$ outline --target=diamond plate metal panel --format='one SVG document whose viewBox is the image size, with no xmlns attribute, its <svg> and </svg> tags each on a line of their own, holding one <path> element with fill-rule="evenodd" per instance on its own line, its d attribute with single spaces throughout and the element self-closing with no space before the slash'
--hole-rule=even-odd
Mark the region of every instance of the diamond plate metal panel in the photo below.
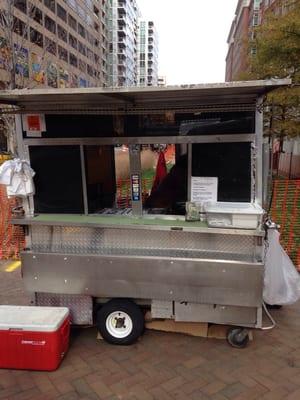
<svg viewBox="0 0 300 400">
<path fill-rule="evenodd" d="M 62 294 L 42 293 L 36 293 L 36 304 L 39 306 L 64 307 L 69 308 L 70 312 L 71 319 L 71 323 L 77 325 L 93 325 L 93 306 L 92 297 L 88 296 L 80 295 Z"/>
<path fill-rule="evenodd" d="M 231 260 L 253 261 L 257 258 L 256 241 L 255 236 L 231 235 L 222 234 L 178 231 L 130 230 L 121 227 L 115 228 L 64 227 L 32 226 L 32 250 L 57 253 L 80 254 L 117 255 L 156 256 L 182 258 L 209 258 Z"/>
</svg>

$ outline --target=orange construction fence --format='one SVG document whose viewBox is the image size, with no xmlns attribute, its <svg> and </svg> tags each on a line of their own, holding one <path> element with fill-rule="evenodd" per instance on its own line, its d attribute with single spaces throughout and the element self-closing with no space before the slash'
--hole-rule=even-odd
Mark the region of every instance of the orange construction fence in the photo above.
<svg viewBox="0 0 300 400">
<path fill-rule="evenodd" d="M 289 255 L 297 269 L 300 271 L 300 180 L 275 180 L 273 186 L 273 195 L 271 207 L 271 217 L 276 223 L 280 225 L 280 237 L 281 243 Z"/>
<path fill-rule="evenodd" d="M 8 198 L 6 192 L 6 188 L 4 185 L 0 185 L 0 259 L 19 258 L 20 251 L 24 248 L 25 240 L 24 231 L 22 227 L 12 225 L 10 222 L 12 215 L 11 213 L 13 208 L 17 206 L 16 200 L 11 198 L 11 199 Z"/>
<path fill-rule="evenodd" d="M 273 195 L 270 214 L 273 220 L 280 225 L 281 239 L 281 243 L 300 272 L 300 180 L 274 180 Z M 7 198 L 5 186 L 0 185 L 0 259 L 14 258 L 18 258 L 20 252 L 24 247 L 25 242 L 23 228 L 19 226 L 13 226 L 10 222 L 12 209 L 17 205 L 16 200 Z M 124 208 L 131 207 L 131 189 L 129 180 L 120 180 L 117 184 L 117 204 L 118 208 Z M 153 181 L 152 179 L 142 179 L 142 192 L 143 198 L 147 197 L 151 190 Z"/>
</svg>

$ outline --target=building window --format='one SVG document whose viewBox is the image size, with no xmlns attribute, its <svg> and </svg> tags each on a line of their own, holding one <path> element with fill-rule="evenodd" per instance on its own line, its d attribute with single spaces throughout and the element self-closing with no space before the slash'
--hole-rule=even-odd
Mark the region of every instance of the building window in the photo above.
<svg viewBox="0 0 300 400">
<path fill-rule="evenodd" d="M 24 22 L 19 19 L 15 17 L 14 18 L 13 27 L 13 31 L 17 34 L 27 39 L 27 26 Z"/>
<path fill-rule="evenodd" d="M 66 62 L 68 62 L 68 54 L 67 50 L 60 46 L 58 46 L 58 55 L 60 59 Z"/>
<path fill-rule="evenodd" d="M 258 26 L 259 24 L 259 16 L 256 12 L 253 16 L 253 26 Z"/>
<path fill-rule="evenodd" d="M 56 32 L 56 26 L 55 21 L 50 18 L 51 17 L 45 16 L 45 28 L 51 32 L 55 34 Z"/>
<path fill-rule="evenodd" d="M 67 42 L 67 31 L 59 25 L 57 25 L 57 30 L 59 39 L 64 40 L 62 41 Z"/>
<path fill-rule="evenodd" d="M 77 68 L 78 64 L 78 61 L 76 56 L 71 53 L 69 55 L 70 65 L 71 65 Z"/>
<path fill-rule="evenodd" d="M 99 10 L 95 5 L 93 8 L 94 15 L 98 18 L 99 18 Z"/>
<path fill-rule="evenodd" d="M 94 76 L 94 72 L 92 67 L 89 65 L 87 65 L 87 72 L 92 78 Z"/>
<path fill-rule="evenodd" d="M 41 47 L 43 47 L 43 35 L 38 31 L 33 28 L 30 28 L 30 39 L 31 43 L 33 43 Z"/>
<path fill-rule="evenodd" d="M 94 54 L 88 47 L 87 49 L 87 57 L 91 60 L 93 61 L 94 57 L 93 54 Z"/>
<path fill-rule="evenodd" d="M 21 11 L 26 14 L 27 12 L 27 1 L 25 0 L 14 0 L 14 6 Z"/>
<path fill-rule="evenodd" d="M 33 20 L 37 22 L 41 25 L 43 25 L 43 14 L 41 10 L 37 7 L 30 3 L 29 10 L 30 15 Z"/>
<path fill-rule="evenodd" d="M 73 35 L 69 34 L 69 43 L 73 48 L 77 50 L 77 40 Z"/>
<path fill-rule="evenodd" d="M 78 49 L 81 54 L 85 56 L 86 56 L 86 48 L 79 40 L 78 45 Z"/>
<path fill-rule="evenodd" d="M 77 31 L 77 22 L 75 18 L 73 18 L 69 13 L 68 18 L 68 23 L 71 28 L 76 31 Z"/>
<path fill-rule="evenodd" d="M 78 24 L 78 32 L 84 39 L 85 37 L 85 31 L 84 27 L 80 24 Z"/>
<path fill-rule="evenodd" d="M 55 0 L 44 0 L 44 2 L 45 6 L 49 8 L 54 14 L 55 12 Z"/>
<path fill-rule="evenodd" d="M 56 43 L 47 37 L 45 37 L 45 45 L 46 51 L 47 51 L 52 54 L 55 55 L 57 54 L 57 50 Z"/>
<path fill-rule="evenodd" d="M 62 19 L 63 21 L 67 22 L 67 13 L 65 9 L 58 4 L 57 5 L 57 13 L 58 17 Z"/>
<path fill-rule="evenodd" d="M 84 62 L 80 59 L 79 60 L 79 68 L 82 72 L 86 72 L 86 63 Z"/>
</svg>

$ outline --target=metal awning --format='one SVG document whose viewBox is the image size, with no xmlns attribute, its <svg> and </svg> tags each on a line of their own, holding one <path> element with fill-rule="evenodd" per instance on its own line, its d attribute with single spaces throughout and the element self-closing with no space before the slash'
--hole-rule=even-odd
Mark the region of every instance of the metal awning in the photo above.
<svg viewBox="0 0 300 400">
<path fill-rule="evenodd" d="M 271 79 L 265 80 L 232 82 L 209 84 L 156 87 L 108 88 L 42 89 L 26 89 L 6 91 L 0 91 L 0 104 L 2 104 L 2 113 L 39 113 L 72 113 L 82 111 L 94 113 L 133 114 L 145 112 L 160 112 L 170 110 L 180 111 L 189 110 L 220 110 L 228 111 L 232 109 L 254 109 L 258 97 L 266 95 L 270 91 L 282 86 L 287 86 L 291 84 L 291 79 Z"/>
</svg>

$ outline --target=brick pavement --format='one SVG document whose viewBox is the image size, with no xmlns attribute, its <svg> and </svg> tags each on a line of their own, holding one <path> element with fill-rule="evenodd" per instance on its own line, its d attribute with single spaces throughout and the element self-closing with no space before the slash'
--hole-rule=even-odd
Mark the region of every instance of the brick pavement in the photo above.
<svg viewBox="0 0 300 400">
<path fill-rule="evenodd" d="M 279 326 L 271 332 L 256 332 L 253 341 L 246 350 L 238 350 L 230 347 L 222 340 L 196 338 L 183 335 L 147 331 L 139 342 L 129 347 L 114 347 L 102 341 L 96 341 L 96 328 L 73 329 L 70 349 L 60 368 L 55 373 L 0 370 L 0 399 L 17 400 L 50 400 L 54 399 L 65 400 L 87 399 L 126 400 L 179 400 L 183 399 L 200 400 L 253 400 L 259 399 L 270 400 L 300 400 L 300 319 L 299 315 L 300 305 L 296 304 L 273 312 Z M 5 265 L 0 263 L 0 304 L 28 304 L 29 298 L 23 291 L 19 270 L 9 273 L 5 271 Z"/>
</svg>

